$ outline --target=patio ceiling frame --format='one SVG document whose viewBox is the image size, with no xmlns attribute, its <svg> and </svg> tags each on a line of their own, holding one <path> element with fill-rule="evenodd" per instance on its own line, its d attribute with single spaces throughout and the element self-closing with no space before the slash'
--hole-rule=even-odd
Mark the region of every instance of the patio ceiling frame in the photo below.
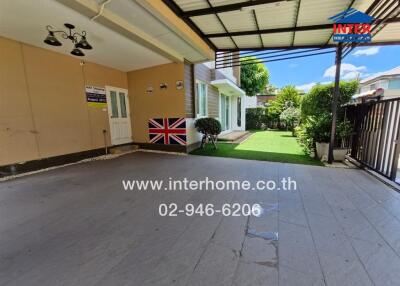
<svg viewBox="0 0 400 286">
<path fill-rule="evenodd" d="M 203 16 L 212 14 L 221 13 L 239 10 L 243 9 L 243 8 L 256 6 L 275 3 L 282 2 L 289 2 L 294 0 L 252 0 L 254 1 L 238 2 L 240 3 L 229 4 L 218 6 L 213 7 L 211 4 L 209 8 L 198 9 L 189 11 L 182 11 L 178 16 L 186 18 L 198 16 Z"/>
<path fill-rule="evenodd" d="M 220 68 L 233 67 L 261 62 L 262 63 L 306 57 L 335 52 L 335 75 L 332 106 L 332 120 L 328 158 L 328 163 L 332 165 L 333 159 L 333 152 L 335 141 L 337 114 L 337 106 L 339 95 L 340 71 L 343 58 L 349 54 L 355 47 L 362 46 L 387 45 L 400 45 L 400 40 L 368 43 L 330 44 L 333 34 L 333 32 L 325 43 L 317 45 L 306 45 L 296 46 L 295 43 L 296 32 L 322 30 L 332 28 L 332 24 L 322 24 L 303 26 L 298 26 L 298 19 L 302 0 L 298 0 L 298 4 L 295 10 L 295 15 L 294 26 L 269 29 L 260 29 L 255 8 L 252 14 L 256 25 L 256 29 L 249 31 L 238 31 L 230 32 L 217 14 L 232 11 L 239 10 L 245 7 L 281 2 L 286 1 L 270 0 L 256 0 L 212 7 L 210 0 L 206 0 L 210 7 L 206 8 L 182 12 L 184 11 L 180 10 L 178 16 L 191 22 L 201 34 L 200 36 L 208 43 L 212 43 L 211 38 L 229 37 L 235 45 L 235 49 L 229 48 L 225 49 L 221 48 L 214 49 L 215 53 L 215 69 Z M 372 38 L 378 34 L 387 24 L 394 23 L 400 23 L 400 0 L 374 0 L 365 12 L 375 18 L 371 32 Z M 190 17 L 208 15 L 211 14 L 216 15 L 225 32 L 221 33 L 212 33 L 206 34 L 191 21 Z M 264 44 L 262 34 L 284 33 L 286 32 L 293 32 L 290 44 L 279 47 L 268 47 Z M 232 37 L 237 36 L 248 36 L 251 35 L 259 35 L 261 42 L 261 47 L 247 48 L 239 48 Z M 173 5 L 179 6 L 172 0 L 163 0 L 168 6 Z M 346 9 L 352 8 L 356 0 L 350 0 Z M 242 58 L 253 55 L 256 56 L 255 60 L 247 60 Z M 305 51 L 292 51 L 297 49 L 310 49 Z M 266 52 L 268 50 L 274 50 L 276 51 Z M 231 55 L 234 52 L 239 55 Z"/>
<path fill-rule="evenodd" d="M 376 36 L 392 19 L 397 19 L 400 14 L 400 0 L 393 0 L 395 1 L 390 2 L 390 0 L 386 0 L 379 7 L 375 5 L 376 1 L 369 7 L 367 11 L 372 11 L 378 7 L 377 11 L 374 12 L 379 14 L 374 16 L 378 17 L 374 21 L 375 26 L 371 29 L 371 33 L 372 37 Z M 354 49 L 360 45 L 358 43 L 354 44 L 348 44 L 343 52 L 343 59 L 354 50 Z M 392 10 L 388 12 L 389 9 L 392 8 L 393 4 L 396 4 L 398 1 L 397 5 Z M 387 13 L 387 15 L 382 18 L 380 17 Z"/>
<path fill-rule="evenodd" d="M 309 25 L 298 25 L 298 21 L 302 3 L 303 0 L 250 0 L 237 3 L 214 6 L 210 0 L 202 0 L 203 3 L 209 7 L 191 10 L 185 10 L 173 0 L 161 0 L 179 17 L 189 25 L 215 52 L 236 52 L 246 50 L 278 49 L 290 47 L 301 49 L 311 47 L 335 47 L 338 45 L 330 43 L 333 33 L 329 36 L 328 40 L 320 44 L 308 45 L 295 45 L 295 41 L 297 32 L 325 30 L 332 29 L 332 24 L 325 23 Z M 294 20 L 293 25 L 288 27 L 270 28 L 262 29 L 260 25 L 260 20 L 257 16 L 257 8 L 263 5 L 277 3 L 294 2 L 298 3 L 293 14 Z M 252 11 L 253 20 L 255 24 L 255 28 L 251 30 L 240 30 L 230 31 L 222 19 L 219 14 L 235 11 L 245 10 Z M 400 23 L 400 17 L 392 17 L 379 19 L 380 12 L 386 7 L 382 3 L 396 4 L 400 5 L 398 0 L 374 0 L 366 11 L 367 14 L 374 12 L 377 23 L 384 21 L 388 24 L 395 23 Z M 214 14 L 221 27 L 222 32 L 208 33 L 204 31 L 193 21 L 192 17 L 200 17 Z M 286 45 L 278 47 L 268 46 L 262 35 L 277 33 L 293 33 L 290 42 Z M 251 35 L 257 35 L 259 39 L 260 45 L 252 47 L 240 47 L 233 37 L 250 36 Z M 233 45 L 232 48 L 217 47 L 213 40 L 218 38 L 229 38 Z M 384 41 L 372 44 L 392 45 L 400 43 L 400 38 L 393 41 Z M 348 5 L 342 9 L 353 8 L 355 0 L 349 0 Z M 348 51 L 348 47 L 344 47 L 344 52 Z"/>
</svg>

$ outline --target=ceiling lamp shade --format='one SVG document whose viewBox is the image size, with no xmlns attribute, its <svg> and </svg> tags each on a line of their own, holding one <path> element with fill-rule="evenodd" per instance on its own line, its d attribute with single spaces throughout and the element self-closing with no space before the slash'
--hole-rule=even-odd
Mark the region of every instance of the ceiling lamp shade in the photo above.
<svg viewBox="0 0 400 286">
<path fill-rule="evenodd" d="M 53 35 L 55 34 L 51 31 L 49 31 L 49 33 L 45 40 L 43 41 L 47 44 L 53 46 L 60 46 L 63 44 Z"/>
<path fill-rule="evenodd" d="M 75 48 L 71 51 L 71 54 L 77 56 L 81 57 L 85 55 L 77 46 L 76 44 Z"/>
<path fill-rule="evenodd" d="M 74 31 L 75 27 L 74 25 L 67 23 L 63 24 L 69 31 L 57 30 L 59 31 L 54 30 L 49 24 L 46 28 L 48 32 L 48 34 L 44 42 L 49 45 L 54 46 L 61 46 L 62 44 L 55 36 L 55 34 L 59 33 L 63 39 L 67 39 L 71 40 L 74 46 L 73 50 L 70 52 L 72 55 L 81 57 L 86 55 L 80 50 L 82 49 L 89 50 L 93 48 L 88 42 L 86 38 L 86 31 L 82 31 L 81 33 Z"/>
<path fill-rule="evenodd" d="M 82 36 L 81 39 L 76 45 L 77 48 L 87 49 L 88 50 L 92 49 L 92 47 L 87 41 L 86 37 L 84 36 Z"/>
</svg>

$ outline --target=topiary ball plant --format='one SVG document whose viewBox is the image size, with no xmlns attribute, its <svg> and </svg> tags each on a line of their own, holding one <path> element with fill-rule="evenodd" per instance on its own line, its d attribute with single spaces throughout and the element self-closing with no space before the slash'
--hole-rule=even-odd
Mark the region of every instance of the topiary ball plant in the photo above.
<svg viewBox="0 0 400 286">
<path fill-rule="evenodd" d="M 214 118 L 208 117 L 206 118 L 201 118 L 196 120 L 195 122 L 195 126 L 198 132 L 205 134 L 217 135 L 221 133 L 221 126 L 220 122 L 216 119 Z"/>
<path fill-rule="evenodd" d="M 217 139 L 217 135 L 220 134 L 222 129 L 221 124 L 217 119 L 209 117 L 205 118 L 201 118 L 196 120 L 194 124 L 198 132 L 202 133 L 203 137 L 201 143 L 201 148 L 203 148 L 205 143 L 210 139 L 213 144 L 215 149 L 217 149 L 216 141 Z"/>
</svg>

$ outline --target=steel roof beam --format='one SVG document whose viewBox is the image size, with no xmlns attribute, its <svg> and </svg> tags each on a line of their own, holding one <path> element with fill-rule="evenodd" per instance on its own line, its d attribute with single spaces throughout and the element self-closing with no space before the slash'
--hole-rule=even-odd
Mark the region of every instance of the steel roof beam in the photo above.
<svg viewBox="0 0 400 286">
<path fill-rule="evenodd" d="M 263 48 L 259 47 L 253 48 L 241 48 L 237 49 L 233 48 L 229 49 L 219 49 L 216 51 L 221 52 L 228 52 L 249 51 L 256 51 L 269 50 L 288 49 L 286 50 L 295 49 L 317 48 L 324 48 L 337 47 L 337 46 L 336 42 L 335 44 L 321 45 L 310 45 L 292 46 L 294 47 L 287 46 L 267 47 Z M 379 46 L 396 45 L 400 45 L 400 41 L 387 41 L 383 42 L 363 43 L 361 43 L 357 45 L 363 47 L 374 46 Z"/>
<path fill-rule="evenodd" d="M 275 3 L 280 2 L 284 2 L 293 1 L 291 0 L 255 0 L 253 1 L 249 1 L 231 4 L 218 6 L 194 10 L 181 12 L 179 16 L 187 18 L 190 17 L 201 16 L 213 14 L 217 13 L 221 13 L 240 10 L 244 8 L 249 7 L 261 5 Z"/>
<path fill-rule="evenodd" d="M 208 38 L 214 38 L 223 37 L 240 36 L 251 35 L 266 34 L 279 33 L 290 32 L 309 31 L 327 29 L 332 29 L 333 25 L 334 24 L 321 24 L 317 25 L 302 26 L 294 27 L 290 27 L 271 29 L 264 29 L 256 30 L 242 31 L 226 33 L 221 33 L 206 34 L 204 35 Z M 397 18 L 392 18 L 387 20 L 386 23 L 400 23 L 400 17 L 395 17 Z"/>
<path fill-rule="evenodd" d="M 162 0 L 164 4 L 168 6 L 176 15 L 180 17 L 200 38 L 207 43 L 209 47 L 215 51 L 217 48 L 205 35 L 201 29 L 197 27 L 197 26 L 191 19 L 182 17 L 180 16 L 183 12 L 179 5 L 178 5 L 172 0 Z"/>
</svg>

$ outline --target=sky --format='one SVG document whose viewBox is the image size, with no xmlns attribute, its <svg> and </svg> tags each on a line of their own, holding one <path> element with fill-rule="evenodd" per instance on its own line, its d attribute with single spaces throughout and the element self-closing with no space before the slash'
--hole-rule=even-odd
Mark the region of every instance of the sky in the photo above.
<svg viewBox="0 0 400 286">
<path fill-rule="evenodd" d="M 293 59 L 282 61 L 266 63 L 266 66 L 269 71 L 270 76 L 269 83 L 279 88 L 288 85 L 294 85 L 298 88 L 307 92 L 311 87 L 317 83 L 326 83 L 334 81 L 335 68 L 334 64 L 335 58 L 335 53 L 330 54 L 320 55 L 297 59 Z M 341 80 L 350 80 L 359 77 L 362 79 L 373 75 L 377 73 L 389 70 L 400 65 L 400 46 L 377 46 L 373 47 L 362 47 L 354 49 L 350 54 L 346 56 L 342 62 L 341 75 Z"/>
</svg>

